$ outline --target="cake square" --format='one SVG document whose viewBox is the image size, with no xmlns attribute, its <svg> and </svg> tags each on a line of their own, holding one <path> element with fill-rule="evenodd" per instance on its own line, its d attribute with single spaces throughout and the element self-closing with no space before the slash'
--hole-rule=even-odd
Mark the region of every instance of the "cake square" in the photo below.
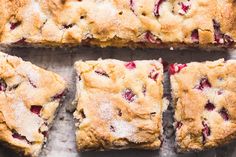
<svg viewBox="0 0 236 157">
<path fill-rule="evenodd" d="M 54 73 L 38 67 L 17 57 L 8 55 L 0 52 L 0 142 L 17 151 L 25 156 L 38 156 L 42 147 L 47 139 L 49 129 L 55 116 L 56 112 L 60 105 L 64 96 L 66 85 L 64 80 L 58 75 Z"/>
<path fill-rule="evenodd" d="M 175 114 L 176 138 L 177 148 L 179 152 L 188 151 L 198 151 L 216 147 L 229 142 L 236 138 L 236 65 L 236 61 L 232 60 L 224 61 L 224 58 L 216 61 L 208 61 L 203 63 L 197 62 L 193 62 L 186 64 L 175 64 L 171 65 L 169 70 L 171 75 L 171 83 L 173 99 L 175 106 Z"/>
<path fill-rule="evenodd" d="M 77 91 L 75 101 L 74 101 L 77 106 L 74 115 L 76 123 L 76 138 L 77 146 L 79 151 L 94 150 L 125 149 L 129 148 L 152 149 L 158 149 L 161 145 L 162 141 L 161 137 L 163 132 L 162 127 L 162 113 L 165 107 L 165 98 L 163 102 L 163 67 L 161 63 L 155 60 L 145 61 L 135 61 L 127 62 L 110 59 L 105 60 L 89 61 L 79 61 L 75 63 L 75 67 L 77 75 Z"/>
</svg>

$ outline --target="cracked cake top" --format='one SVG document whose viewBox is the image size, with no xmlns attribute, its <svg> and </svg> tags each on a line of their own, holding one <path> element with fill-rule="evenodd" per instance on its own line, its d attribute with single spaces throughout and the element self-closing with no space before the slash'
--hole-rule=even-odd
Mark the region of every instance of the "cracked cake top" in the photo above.
<svg viewBox="0 0 236 157">
<path fill-rule="evenodd" d="M 58 44 L 85 44 L 89 43 L 93 45 L 98 45 L 102 47 L 109 46 L 129 46 L 133 43 L 140 46 L 157 47 L 161 45 L 170 43 L 201 44 L 199 45 L 215 44 L 223 46 L 233 46 L 236 36 L 235 26 L 236 10 L 236 3 L 232 0 L 223 1 L 215 0 L 122 0 L 38 0 L 0 0 L 1 4 L 0 9 L 0 43 L 9 44 L 13 43 L 22 45 L 27 43 L 51 45 Z"/>
</svg>

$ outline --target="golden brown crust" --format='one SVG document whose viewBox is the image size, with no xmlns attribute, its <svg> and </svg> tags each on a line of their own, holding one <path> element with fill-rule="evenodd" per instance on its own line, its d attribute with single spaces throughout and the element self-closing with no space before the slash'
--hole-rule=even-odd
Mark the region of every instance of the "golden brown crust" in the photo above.
<svg viewBox="0 0 236 157">
<path fill-rule="evenodd" d="M 227 143 L 236 137 L 236 126 L 235 122 L 236 118 L 235 114 L 236 110 L 235 102 L 236 104 L 236 61 L 232 60 L 226 61 L 222 59 L 217 61 L 201 63 L 195 62 L 190 63 L 185 66 L 175 64 L 175 68 L 172 68 L 171 84 L 175 105 L 176 135 L 176 139 L 179 150 L 182 151 L 201 150 L 215 147 Z M 177 68 L 182 66 L 183 67 L 180 72 L 176 72 Z"/>
<path fill-rule="evenodd" d="M 94 149 L 100 150 L 113 149 L 140 148 L 143 149 L 157 149 L 161 146 L 162 124 L 162 113 L 164 109 L 163 97 L 163 87 L 162 83 L 163 79 L 163 71 L 161 63 L 155 60 L 149 61 L 142 61 L 126 62 L 115 60 L 100 60 L 96 61 L 87 61 L 85 62 L 79 61 L 75 63 L 75 67 L 77 74 L 77 92 L 75 102 L 77 106 L 74 116 L 76 120 L 76 136 L 77 146 L 79 151 Z"/>
<path fill-rule="evenodd" d="M 0 141 L 22 153 L 29 156 L 37 156 L 39 153 L 43 144 L 46 140 L 47 132 L 54 117 L 57 109 L 59 106 L 63 91 L 65 90 L 65 81 L 61 77 L 54 73 L 42 69 L 28 62 L 26 62 L 17 57 L 10 56 L 0 52 Z"/>
<path fill-rule="evenodd" d="M 9 13 L 8 15 L 8 9 L 5 9 L 9 7 L 8 5 L 9 3 L 5 0 L 0 0 L 1 5 L 0 6 L 0 37 L 1 37 L 4 30 L 4 28 L 6 24 L 8 17 Z"/>
<path fill-rule="evenodd" d="M 6 15 L 2 17 L 0 28 L 1 35 L 0 38 L 2 44 L 9 44 L 17 42 L 17 44 L 23 44 L 26 42 L 30 44 L 55 45 L 67 44 L 78 45 L 86 43 L 103 47 L 110 46 L 115 46 L 120 47 L 125 46 L 129 46 L 129 43 L 135 43 L 134 46 L 147 47 L 162 47 L 161 43 L 168 44 L 184 43 L 187 45 L 199 44 L 203 46 L 215 44 L 223 46 L 234 46 L 234 40 L 236 40 L 235 20 L 236 18 L 236 3 L 232 0 L 226 0 L 222 1 L 216 0 L 171 0 L 167 1 L 163 0 L 104 0 L 100 1 L 90 0 L 43 0 L 39 1 L 35 0 L 0 0 L 9 4 L 0 6 L 3 8 L 0 13 Z"/>
</svg>

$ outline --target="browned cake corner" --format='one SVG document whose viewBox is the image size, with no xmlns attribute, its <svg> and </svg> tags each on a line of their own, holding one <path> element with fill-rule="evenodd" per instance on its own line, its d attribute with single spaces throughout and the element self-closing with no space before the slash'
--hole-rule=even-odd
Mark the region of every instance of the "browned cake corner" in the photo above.
<svg viewBox="0 0 236 157">
<path fill-rule="evenodd" d="M 65 92 L 65 81 L 57 74 L 42 69 L 28 62 L 26 62 L 19 58 L 2 53 L 0 53 L 0 142 L 27 156 L 38 156 L 43 145 L 46 142 L 48 131 L 54 118 Z"/>
<path fill-rule="evenodd" d="M 236 65 L 236 60 L 231 60 L 225 61 L 223 59 L 211 62 L 209 61 L 203 63 L 193 62 L 186 64 L 174 64 L 170 66 L 171 83 L 173 98 L 175 104 L 176 136 L 178 151 L 191 151 L 195 150 L 197 151 L 216 147 L 226 143 L 236 138 Z"/>
<path fill-rule="evenodd" d="M 157 149 L 161 146 L 162 140 L 162 114 L 164 109 L 166 108 L 167 102 L 163 97 L 163 67 L 161 63 L 155 60 L 145 61 L 138 61 L 126 62 L 108 59 L 109 60 L 87 61 L 85 62 L 79 61 L 75 63 L 75 67 L 77 74 L 77 92 L 75 102 L 77 106 L 74 116 L 76 123 L 76 138 L 78 150 L 81 151 L 94 149 L 101 150 L 135 148 L 146 149 Z"/>
<path fill-rule="evenodd" d="M 0 43 L 10 45 L 36 45 L 49 46 L 66 44 L 69 45 L 97 45 L 101 47 L 112 46 L 121 47 L 125 46 L 136 47 L 159 47 L 174 46 L 178 47 L 195 46 L 213 46 L 234 47 L 236 38 L 236 4 L 234 0 L 167 0 L 80 0 L 25 0 L 0 0 L 1 4 L 0 9 Z"/>
</svg>

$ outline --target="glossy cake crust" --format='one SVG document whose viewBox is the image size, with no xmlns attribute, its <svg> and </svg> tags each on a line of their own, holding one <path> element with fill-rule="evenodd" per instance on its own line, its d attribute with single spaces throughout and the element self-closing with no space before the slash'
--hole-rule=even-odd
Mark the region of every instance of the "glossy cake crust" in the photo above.
<svg viewBox="0 0 236 157">
<path fill-rule="evenodd" d="M 95 0 L 25 0 L 0 0 L 0 43 L 10 45 L 40 45 L 45 46 L 64 45 L 97 45 L 101 47 L 112 46 L 121 47 L 125 46 L 142 47 L 163 47 L 171 45 L 175 46 L 182 45 L 179 47 L 194 46 L 213 46 L 234 47 L 236 36 L 236 4 L 234 0 L 164 0 L 103 0 L 99 1 Z"/>
<path fill-rule="evenodd" d="M 57 74 L 42 69 L 28 62 L 26 62 L 19 58 L 2 53 L 0 53 L 0 142 L 14 149 L 24 155 L 33 157 L 38 156 L 43 145 L 47 139 L 48 131 L 55 116 L 57 110 L 63 97 L 66 86 L 65 81 Z"/>
<path fill-rule="evenodd" d="M 85 62 L 79 61 L 75 63 L 75 67 L 77 74 L 77 92 L 75 102 L 77 107 L 74 116 L 76 123 L 76 138 L 78 150 L 81 151 L 94 149 L 99 150 L 137 148 L 144 149 L 158 149 L 161 145 L 162 141 L 162 113 L 166 105 L 166 101 L 163 100 L 163 87 L 162 83 L 163 79 L 163 69 L 162 64 L 158 61 L 153 60 L 147 61 L 140 61 L 126 62 L 115 60 L 99 60 L 97 61 L 87 61 Z"/>
<path fill-rule="evenodd" d="M 178 151 L 184 152 L 185 151 L 191 151 L 195 150 L 198 151 L 216 147 L 229 142 L 236 138 L 236 125 L 235 121 L 236 105 L 236 60 L 231 60 L 225 61 L 223 59 L 211 62 L 209 61 L 203 63 L 193 62 L 186 64 L 175 64 L 170 66 L 171 82 L 172 92 L 175 105 L 176 135 L 176 142 L 178 147 Z"/>
</svg>

